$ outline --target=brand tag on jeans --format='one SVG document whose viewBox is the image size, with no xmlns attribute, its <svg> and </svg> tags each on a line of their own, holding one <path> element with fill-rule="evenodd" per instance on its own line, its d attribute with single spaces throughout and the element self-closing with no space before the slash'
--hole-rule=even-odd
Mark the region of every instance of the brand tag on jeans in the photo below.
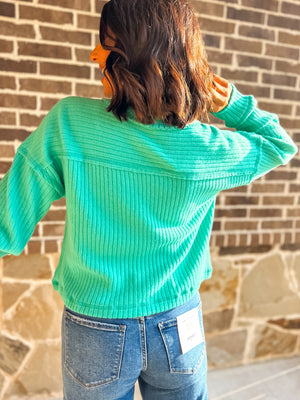
<svg viewBox="0 0 300 400">
<path fill-rule="evenodd" d="M 177 324 L 182 354 L 184 354 L 193 348 L 197 345 L 204 341 L 204 339 L 201 331 L 199 318 L 198 311 L 197 307 L 177 317 Z"/>
</svg>

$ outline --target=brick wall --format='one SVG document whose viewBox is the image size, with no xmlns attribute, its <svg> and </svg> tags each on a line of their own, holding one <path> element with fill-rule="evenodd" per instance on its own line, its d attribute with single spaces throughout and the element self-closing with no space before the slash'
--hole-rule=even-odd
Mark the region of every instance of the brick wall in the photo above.
<svg viewBox="0 0 300 400">
<path fill-rule="evenodd" d="M 0 92 L 0 179 L 8 171 L 18 146 L 39 124 L 51 107 L 60 99 L 69 95 L 92 97 L 102 97 L 99 69 L 90 62 L 89 53 L 98 42 L 99 15 L 104 2 L 83 0 L 28 0 L 24 1 L 0 1 L 0 22 Z M 300 71 L 299 56 L 300 34 L 300 5 L 298 0 L 288 1 L 266 0 L 217 0 L 213 1 L 190 1 L 198 14 L 210 62 L 215 72 L 234 83 L 242 93 L 255 95 L 259 107 L 278 114 L 282 124 L 297 144 L 300 140 Z M 300 247 L 300 174 L 299 170 L 300 158 L 298 154 L 288 165 L 280 167 L 250 185 L 222 192 L 217 199 L 215 218 L 210 245 L 220 247 L 220 254 L 268 251 L 275 245 L 292 250 Z M 37 226 L 23 254 L 60 251 L 64 229 L 65 199 L 54 202 L 49 212 Z M 223 122 L 212 117 L 211 122 L 223 127 Z"/>
</svg>

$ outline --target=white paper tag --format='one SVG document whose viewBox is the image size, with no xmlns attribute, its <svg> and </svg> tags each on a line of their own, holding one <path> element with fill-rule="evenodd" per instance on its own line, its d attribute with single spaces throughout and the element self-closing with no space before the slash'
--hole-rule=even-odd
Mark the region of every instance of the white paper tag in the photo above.
<svg viewBox="0 0 300 400">
<path fill-rule="evenodd" d="M 198 308 L 197 307 L 177 317 L 177 324 L 182 354 L 184 354 L 193 348 L 197 345 L 204 341 L 204 339 L 201 330 L 198 312 Z"/>
</svg>

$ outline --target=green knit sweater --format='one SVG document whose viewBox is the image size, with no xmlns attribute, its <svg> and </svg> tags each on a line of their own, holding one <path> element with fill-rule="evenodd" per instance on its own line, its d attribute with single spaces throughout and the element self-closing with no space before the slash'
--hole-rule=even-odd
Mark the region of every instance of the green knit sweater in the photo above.
<svg viewBox="0 0 300 400">
<path fill-rule="evenodd" d="M 110 99 L 91 99 L 71 96 L 61 100 L 53 107 L 36 130 L 19 146 L 11 167 L 0 182 L 0 257 L 10 254 L 19 255 L 32 235 L 36 225 L 47 214 L 52 202 L 66 197 L 66 222 L 61 254 L 52 282 L 67 307 L 79 313 L 102 318 L 130 318 L 155 314 L 178 306 L 191 298 L 198 290 L 202 281 L 211 277 L 212 270 L 209 243 L 212 228 L 216 197 L 220 191 L 248 184 L 280 165 L 286 165 L 298 151 L 297 146 L 280 124 L 277 115 L 258 109 L 255 97 L 241 94 L 232 83 L 232 94 L 227 108 L 213 115 L 225 121 L 226 126 L 237 130 L 219 129 L 214 126 L 196 121 L 182 129 L 166 125 L 159 121 L 151 125 L 143 125 L 135 120 L 133 109 L 129 110 L 129 120 L 121 122 L 111 113 L 106 111 Z"/>
</svg>

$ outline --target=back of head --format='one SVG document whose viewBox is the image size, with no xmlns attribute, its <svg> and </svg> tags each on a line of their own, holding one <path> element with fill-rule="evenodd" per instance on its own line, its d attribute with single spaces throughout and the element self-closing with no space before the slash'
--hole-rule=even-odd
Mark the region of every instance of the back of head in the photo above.
<svg viewBox="0 0 300 400">
<path fill-rule="evenodd" d="M 111 51 L 106 63 L 104 73 L 112 88 L 112 100 L 107 110 L 113 112 L 116 117 L 127 120 L 126 115 L 127 107 L 132 107 L 136 114 L 138 121 L 149 125 L 159 120 L 169 125 L 183 128 L 194 120 L 200 120 L 204 117 L 209 121 L 208 114 L 211 106 L 212 98 L 213 73 L 207 61 L 206 52 L 198 21 L 193 10 L 186 0 L 112 0 L 104 4 L 100 24 L 100 41 L 103 48 Z M 114 47 L 105 45 L 105 38 L 110 37 L 109 33 L 113 33 Z"/>
</svg>

